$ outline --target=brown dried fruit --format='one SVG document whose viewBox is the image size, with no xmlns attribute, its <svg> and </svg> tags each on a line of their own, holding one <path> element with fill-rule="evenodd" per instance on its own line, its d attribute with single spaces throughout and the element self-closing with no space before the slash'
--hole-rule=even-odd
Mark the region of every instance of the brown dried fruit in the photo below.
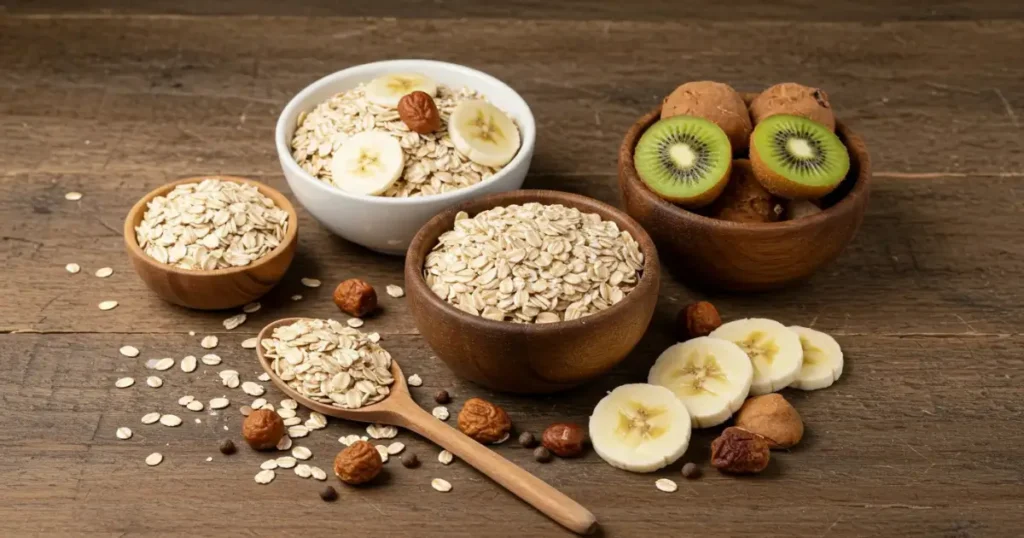
<svg viewBox="0 0 1024 538">
<path fill-rule="evenodd" d="M 800 84 L 789 82 L 775 85 L 767 89 L 751 101 L 749 107 L 751 117 L 755 125 L 767 117 L 778 114 L 788 114 L 806 117 L 824 125 L 830 130 L 834 131 L 835 125 L 835 118 L 826 93 L 821 89 L 804 86 Z"/>
<path fill-rule="evenodd" d="M 789 448 L 797 444 L 802 438 L 804 427 L 800 416 L 793 406 L 781 395 L 773 393 L 749 398 L 738 411 L 735 420 L 736 426 L 763 437 L 768 441 L 770 448 Z"/>
<path fill-rule="evenodd" d="M 243 436 L 248 444 L 254 449 L 259 450 L 274 449 L 285 433 L 285 427 L 282 419 L 275 411 L 267 409 L 260 409 L 253 412 L 244 419 L 243 426 Z"/>
<path fill-rule="evenodd" d="M 335 289 L 333 295 L 334 302 L 340 310 L 352 316 L 361 317 L 377 309 L 377 295 L 373 287 L 365 281 L 358 279 L 349 279 L 340 283 Z"/>
<path fill-rule="evenodd" d="M 730 179 L 722 193 L 715 201 L 710 213 L 712 217 L 729 221 L 745 223 L 762 223 L 779 221 L 782 214 L 782 205 L 763 187 L 754 174 L 750 161 L 746 159 L 735 159 L 730 174 Z"/>
<path fill-rule="evenodd" d="M 440 129 L 441 119 L 436 104 L 430 95 L 421 91 L 415 91 L 403 96 L 398 103 L 397 109 L 399 116 L 409 129 L 420 134 L 427 134 Z"/>
<path fill-rule="evenodd" d="M 723 472 L 738 474 L 750 474 L 760 472 L 766 468 L 770 459 L 770 453 L 768 441 L 761 436 L 736 427 L 730 427 L 725 429 L 721 435 L 712 442 L 712 466 Z"/>
<path fill-rule="evenodd" d="M 730 86 L 724 83 L 709 81 L 697 81 L 686 83 L 678 87 L 664 99 L 661 114 L 662 119 L 678 115 L 686 115 L 700 117 L 719 125 L 729 138 L 733 151 L 737 151 L 747 148 L 752 130 L 752 123 L 746 106 L 741 96 Z"/>
<path fill-rule="evenodd" d="M 586 439 L 586 432 L 580 425 L 569 423 L 556 423 L 545 429 L 542 436 L 542 445 L 560 457 L 567 458 L 580 456 L 583 452 Z"/>
<path fill-rule="evenodd" d="M 706 336 L 723 324 L 715 305 L 705 301 L 700 301 L 689 305 L 680 311 L 677 320 L 677 327 L 681 340 L 699 337 Z"/>
<path fill-rule="evenodd" d="M 498 406 L 479 398 L 471 398 L 465 402 L 458 416 L 458 428 L 466 435 L 481 443 L 494 443 L 504 438 L 511 428 L 511 422 L 506 412 Z"/>
<path fill-rule="evenodd" d="M 383 470 L 383 462 L 376 448 L 371 444 L 365 441 L 358 441 L 339 452 L 334 461 L 334 473 L 342 481 L 348 484 L 357 485 L 371 481 Z"/>
</svg>

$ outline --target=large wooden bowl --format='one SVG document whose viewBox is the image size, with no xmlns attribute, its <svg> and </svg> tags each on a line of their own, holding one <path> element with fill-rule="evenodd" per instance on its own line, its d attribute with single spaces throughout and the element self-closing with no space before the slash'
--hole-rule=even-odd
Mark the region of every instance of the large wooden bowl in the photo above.
<svg viewBox="0 0 1024 538">
<path fill-rule="evenodd" d="M 254 300 L 265 294 L 281 280 L 293 260 L 297 243 L 297 214 L 291 203 L 278 191 L 258 182 L 244 178 L 231 176 L 203 176 L 187 178 L 167 184 L 152 191 L 137 202 L 128 213 L 124 225 L 124 240 L 135 271 L 149 288 L 166 301 L 190 308 L 204 310 L 216 310 L 238 307 Z M 136 240 L 135 227 L 141 222 L 149 202 L 156 197 L 164 195 L 180 184 L 196 182 L 210 178 L 254 185 L 263 194 L 273 200 L 276 205 L 288 213 L 288 225 L 284 239 L 278 247 L 262 258 L 246 266 L 207 271 L 182 269 L 158 262 L 144 253 Z"/>
<path fill-rule="evenodd" d="M 657 302 L 660 276 L 658 256 L 654 243 L 638 223 L 616 208 L 583 196 L 562 192 L 539 190 L 520 190 L 481 197 L 449 209 L 427 222 L 414 237 L 406 256 L 405 277 L 408 299 L 418 330 L 441 359 L 459 376 L 494 390 L 519 393 L 548 393 L 571 388 L 603 374 L 624 359 L 639 341 L 648 327 Z M 529 202 L 570 206 L 615 222 L 637 241 L 645 258 L 641 277 L 636 287 L 619 304 L 585 318 L 549 324 L 521 324 L 489 320 L 468 314 L 437 297 L 427 285 L 423 275 L 424 260 L 442 233 L 453 228 L 456 212 L 463 211 L 473 215 L 490 208 Z"/>
<path fill-rule="evenodd" d="M 836 131 L 849 150 L 851 165 L 849 174 L 839 188 L 823 200 L 825 209 L 819 214 L 790 221 L 771 223 L 739 223 L 707 217 L 667 202 L 648 189 L 636 173 L 632 156 L 638 139 L 660 116 L 660 107 L 639 119 L 628 131 L 619 150 L 619 183 L 627 213 L 643 225 L 655 241 L 666 264 L 677 278 L 695 287 L 736 291 L 757 291 L 781 288 L 804 280 L 837 257 L 851 241 L 861 223 L 868 203 L 871 174 L 870 158 L 863 140 L 841 122 L 837 122 Z"/>
</svg>

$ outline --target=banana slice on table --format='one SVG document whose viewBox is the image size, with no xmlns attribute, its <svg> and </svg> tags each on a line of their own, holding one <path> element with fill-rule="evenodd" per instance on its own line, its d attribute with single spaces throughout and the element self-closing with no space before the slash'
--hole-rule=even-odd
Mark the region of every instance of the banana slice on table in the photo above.
<svg viewBox="0 0 1024 538">
<path fill-rule="evenodd" d="M 748 318 L 726 323 L 710 333 L 709 337 L 727 340 L 736 344 L 748 355 L 754 371 L 750 394 L 761 395 L 780 390 L 790 385 L 799 375 L 803 360 L 803 351 L 797 334 L 775 320 L 759 318 Z"/>
<path fill-rule="evenodd" d="M 381 76 L 370 81 L 365 88 L 366 99 L 372 103 L 381 106 L 391 108 L 397 108 L 400 99 L 407 94 L 417 91 L 422 91 L 435 98 L 437 91 L 437 85 L 433 80 L 423 75 L 414 73 L 400 73 Z"/>
<path fill-rule="evenodd" d="M 520 135 L 516 124 L 503 112 L 495 106 L 483 100 L 464 100 L 455 107 L 449 119 L 448 130 L 455 148 L 472 161 L 485 166 L 498 167 L 503 166 L 512 160 L 520 146 Z"/>
<path fill-rule="evenodd" d="M 589 422 L 589 434 L 594 448 L 600 457 L 614 467 L 638 473 L 653 472 L 674 462 L 684 454 L 688 446 L 691 432 L 690 419 L 686 408 L 672 392 L 660 386 L 639 383 L 619 386 L 602 399 L 594 409 Z"/>
<path fill-rule="evenodd" d="M 724 340 L 707 337 L 698 337 L 669 347 L 659 357 L 649 372 L 648 383 L 668 387 L 686 407 L 694 428 L 705 428 L 721 424 L 741 407 L 750 390 L 753 374 L 753 368 L 747 355 L 734 343 Z"/>
<path fill-rule="evenodd" d="M 347 139 L 334 156 L 331 165 L 332 181 L 341 189 L 348 192 L 371 195 L 380 194 L 392 185 L 402 174 L 405 162 L 405 157 L 400 144 L 396 138 L 383 132 L 365 131 L 354 135 Z"/>
<path fill-rule="evenodd" d="M 798 335 L 803 349 L 803 363 L 798 378 L 789 386 L 803 390 L 814 390 L 826 388 L 830 386 L 842 376 L 844 361 L 843 354 L 839 345 L 834 338 L 824 333 L 809 328 L 798 326 L 792 326 L 788 328 Z"/>
</svg>

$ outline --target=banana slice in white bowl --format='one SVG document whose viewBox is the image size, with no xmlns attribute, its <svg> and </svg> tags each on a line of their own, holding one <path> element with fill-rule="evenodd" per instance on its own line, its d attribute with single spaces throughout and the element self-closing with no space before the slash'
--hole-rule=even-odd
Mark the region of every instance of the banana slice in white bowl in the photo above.
<svg viewBox="0 0 1024 538">
<path fill-rule="evenodd" d="M 402 97 L 415 91 L 422 91 L 435 98 L 437 92 L 437 85 L 435 81 L 423 75 L 415 73 L 396 73 L 375 78 L 368 83 L 365 88 L 366 99 L 372 103 L 386 108 L 397 108 L 398 104 Z"/>
<path fill-rule="evenodd" d="M 589 422 L 589 433 L 593 447 L 600 457 L 614 467 L 634 472 L 645 473 L 656 471 L 676 461 L 687 451 L 691 433 L 690 419 L 686 408 L 672 392 L 663 387 L 646 384 L 628 384 L 617 387 L 601 400 L 594 409 Z"/>
<path fill-rule="evenodd" d="M 473 99 L 460 102 L 453 111 L 449 119 L 448 130 L 455 148 L 475 163 L 486 166 L 501 167 L 508 163 L 514 158 L 520 147 L 520 135 L 517 125 L 502 110 L 484 100 Z"/>
<path fill-rule="evenodd" d="M 729 341 L 707 337 L 698 337 L 669 347 L 658 358 L 649 373 L 648 382 L 668 388 L 687 407 L 693 428 L 707 428 L 723 423 L 737 410 L 741 407 L 750 390 L 753 374 L 753 368 L 747 355 L 736 345 Z"/>
<path fill-rule="evenodd" d="M 393 184 L 403 173 L 405 162 L 405 156 L 400 144 L 396 138 L 384 132 L 366 131 L 350 136 L 334 156 L 331 165 L 332 182 L 344 191 L 360 194 L 373 195 L 382 193 Z"/>
<path fill-rule="evenodd" d="M 798 376 L 801 370 L 803 359 L 803 352 L 798 335 L 777 321 L 761 318 L 749 318 L 729 322 L 710 333 L 709 337 L 727 340 L 739 346 L 748 355 L 754 371 L 750 394 L 759 395 L 775 392 L 789 386 Z"/>
</svg>

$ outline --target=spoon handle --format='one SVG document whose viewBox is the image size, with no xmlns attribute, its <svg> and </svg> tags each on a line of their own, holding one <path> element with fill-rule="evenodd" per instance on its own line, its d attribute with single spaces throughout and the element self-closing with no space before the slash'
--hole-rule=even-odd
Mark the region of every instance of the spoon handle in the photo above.
<svg viewBox="0 0 1024 538">
<path fill-rule="evenodd" d="M 590 511 L 555 488 L 481 444 L 437 419 L 411 401 L 402 410 L 403 426 L 438 444 L 492 479 L 563 526 L 578 534 L 591 534 L 597 527 L 596 519 Z"/>
</svg>

